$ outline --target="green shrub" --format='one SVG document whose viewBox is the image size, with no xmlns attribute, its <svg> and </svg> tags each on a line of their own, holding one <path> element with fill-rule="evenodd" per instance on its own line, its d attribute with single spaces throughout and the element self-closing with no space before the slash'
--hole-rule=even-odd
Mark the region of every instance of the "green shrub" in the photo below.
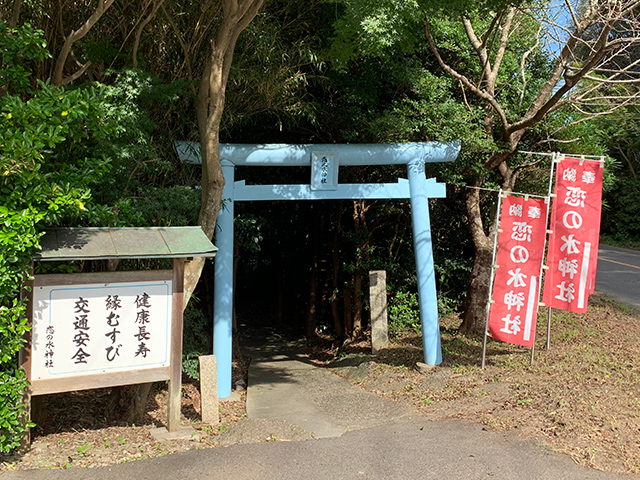
<svg viewBox="0 0 640 480">
<path fill-rule="evenodd" d="M 603 212 L 603 230 L 610 232 L 612 238 L 616 244 L 624 245 L 637 246 L 640 241 L 640 222 L 637 221 L 640 217 L 640 180 L 634 178 L 630 176 L 626 177 L 621 176 L 617 180 L 617 188 L 614 194 L 609 195 L 610 207 Z"/>
<path fill-rule="evenodd" d="M 409 292 L 398 292 L 390 298 L 388 305 L 389 333 L 391 337 L 396 337 L 405 333 L 411 329 L 417 333 L 421 332 L 420 309 L 419 311 L 418 294 Z"/>
<path fill-rule="evenodd" d="M 190 378 L 194 380 L 199 380 L 199 362 L 198 357 L 206 354 L 210 352 L 212 347 L 211 328 L 210 322 L 194 297 L 189 303 L 184 313 L 183 352 L 182 372 Z"/>
<path fill-rule="evenodd" d="M 93 87 L 71 90 L 56 87 L 47 82 L 38 81 L 33 88 L 29 79 L 33 61 L 48 57 L 42 32 L 27 26 L 9 28 L 0 20 L 0 87 L 5 87 L 6 92 L 0 99 L 0 452 L 7 452 L 19 445 L 25 427 L 20 418 L 23 412 L 22 393 L 26 384 L 25 374 L 17 365 L 17 354 L 23 343 L 23 336 L 28 329 L 25 304 L 21 296 L 22 285 L 29 277 L 33 252 L 37 248 L 43 227 L 50 225 L 65 225 L 89 216 L 90 189 L 109 169 L 108 160 L 101 155 L 94 153 L 98 144 L 113 133 L 112 125 L 103 119 L 103 98 L 99 90 Z"/>
</svg>

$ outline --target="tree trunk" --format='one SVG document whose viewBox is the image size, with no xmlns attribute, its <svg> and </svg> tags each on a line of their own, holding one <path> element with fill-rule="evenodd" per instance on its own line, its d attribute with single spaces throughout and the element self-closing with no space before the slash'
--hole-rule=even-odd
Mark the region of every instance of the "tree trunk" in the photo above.
<svg viewBox="0 0 640 480">
<path fill-rule="evenodd" d="M 482 330 L 485 326 L 489 296 L 489 289 L 492 271 L 492 266 L 495 230 L 497 226 L 499 217 L 497 212 L 488 234 L 485 233 L 482 217 L 481 208 L 480 193 L 477 188 L 468 189 L 466 203 L 469 227 L 475 250 L 474 261 L 467 289 L 467 295 L 464 318 L 459 330 L 464 333 Z M 516 172 L 503 161 L 496 168 L 502 179 L 502 193 L 512 192 L 517 176 Z M 481 179 L 476 179 L 474 187 L 480 185 Z M 518 145 L 511 145 L 512 151 Z"/>
<path fill-rule="evenodd" d="M 127 424 L 143 424 L 146 412 L 146 408 L 153 383 L 146 383 L 142 384 L 121 386 L 113 388 L 106 408 L 106 412 L 107 417 L 115 417 L 121 419 Z"/>
<path fill-rule="evenodd" d="M 211 41 L 212 47 L 211 54 L 206 64 L 201 80 L 196 104 L 196 108 L 200 137 L 200 152 L 202 164 L 202 194 L 201 207 L 198 222 L 207 236 L 212 240 L 215 230 L 216 220 L 221 206 L 222 194 L 225 182 L 220 161 L 219 144 L 219 134 L 222 115 L 224 109 L 226 88 L 236 43 L 239 35 L 249 24 L 256 15 L 264 0 L 226 0 L 223 5 L 223 15 L 215 39 Z M 185 268 L 184 305 L 186 306 L 199 280 L 206 259 L 197 258 L 187 264 Z"/>
<path fill-rule="evenodd" d="M 339 315 L 338 298 L 338 286 L 340 263 L 339 243 L 340 235 L 341 201 L 337 201 L 336 216 L 337 222 L 335 227 L 333 241 L 332 264 L 332 284 L 331 307 L 335 335 L 339 337 L 344 337 L 344 327 Z"/>
<path fill-rule="evenodd" d="M 466 203 L 469 227 L 475 250 L 474 261 L 468 284 L 465 311 L 463 322 L 460 327 L 461 332 L 471 332 L 481 330 L 486 319 L 486 309 L 489 296 L 489 288 L 493 247 L 492 239 L 485 234 L 480 205 L 480 193 L 478 189 L 468 189 Z"/>
<path fill-rule="evenodd" d="M 277 266 L 278 283 L 277 292 L 277 312 L 276 321 L 278 326 L 282 326 L 284 324 L 285 312 L 285 302 L 286 282 L 284 260 L 282 254 L 282 244 L 279 242 L 278 244 L 280 248 L 278 255 Z"/>
<path fill-rule="evenodd" d="M 344 315 L 344 330 L 347 337 L 351 337 L 353 330 L 353 306 L 352 302 L 353 282 L 353 274 L 351 274 L 350 282 L 350 286 L 344 289 L 343 293 Z"/>
<path fill-rule="evenodd" d="M 317 321 L 317 301 L 318 279 L 317 257 L 314 253 L 313 264 L 310 270 L 309 299 L 308 297 L 307 313 L 305 320 L 305 335 L 308 339 L 314 337 L 316 333 Z"/>
<path fill-rule="evenodd" d="M 307 338 L 311 338 L 316 335 L 317 319 L 318 287 L 319 283 L 318 279 L 319 275 L 319 237 L 320 231 L 319 224 L 321 220 L 318 210 L 312 204 L 310 217 L 311 223 L 311 246 L 312 256 L 311 265 L 309 271 L 309 294 L 307 308 L 307 313 L 305 319 L 305 334 Z"/>
<path fill-rule="evenodd" d="M 464 333 L 480 331 L 484 328 L 484 324 L 486 320 L 487 304 L 489 297 L 489 287 L 491 275 L 491 265 L 493 250 L 491 247 L 481 246 L 476 245 L 474 261 L 467 289 L 467 295 L 463 322 L 460 327 L 460 331 Z"/>
<path fill-rule="evenodd" d="M 144 418 L 146 411 L 146 407 L 153 383 L 137 384 L 133 393 L 133 400 L 126 412 L 124 417 L 128 424 L 141 424 L 144 422 Z"/>
<path fill-rule="evenodd" d="M 369 255 L 369 243 L 371 239 L 371 235 L 367 228 L 366 219 L 366 213 L 368 209 L 367 201 L 363 199 L 353 200 L 353 213 L 354 229 L 357 241 L 357 249 L 354 272 L 352 280 L 353 322 L 352 338 L 357 337 L 362 331 L 363 307 L 362 280 L 362 276 L 360 272 L 363 263 L 367 262 Z"/>
<path fill-rule="evenodd" d="M 353 314 L 353 326 L 352 337 L 355 338 L 359 336 L 362 332 L 362 328 L 363 308 L 364 308 L 362 291 L 362 275 L 356 272 L 354 276 L 353 293 L 353 299 L 355 308 Z"/>
</svg>

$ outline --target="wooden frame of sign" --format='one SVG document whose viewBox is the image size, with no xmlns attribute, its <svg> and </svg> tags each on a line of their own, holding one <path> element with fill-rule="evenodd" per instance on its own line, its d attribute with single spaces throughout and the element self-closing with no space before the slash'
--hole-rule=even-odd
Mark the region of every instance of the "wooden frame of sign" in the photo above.
<svg viewBox="0 0 640 480">
<path fill-rule="evenodd" d="M 20 352 L 20 365 L 24 368 L 31 387 L 25 394 L 25 403 L 29 409 L 32 396 L 159 381 L 168 381 L 169 387 L 168 418 L 167 428 L 169 432 L 180 431 L 181 362 L 182 356 L 184 259 L 173 259 L 173 270 L 92 273 L 84 274 L 61 274 L 36 276 L 30 283 L 30 290 L 27 294 L 28 314 L 34 328 L 39 328 L 28 335 L 27 343 Z M 45 325 L 37 326 L 34 317 L 34 294 L 39 287 L 57 287 L 102 284 L 108 285 L 115 284 L 124 285 L 136 282 L 159 282 L 166 282 L 170 287 L 170 313 L 166 332 L 167 344 L 166 361 L 161 365 L 132 370 L 118 369 L 112 372 L 105 370 L 94 373 L 69 374 L 58 377 L 37 378 L 35 374 L 33 334 L 42 335 Z"/>
<path fill-rule="evenodd" d="M 24 393 L 25 423 L 30 422 L 32 397 L 48 394 L 162 381 L 169 381 L 167 431 L 180 432 L 184 285 L 185 263 L 194 257 L 214 257 L 217 250 L 199 227 L 174 227 L 170 228 L 90 229 L 70 229 L 55 231 L 46 239 L 49 245 L 36 260 L 57 261 L 76 259 L 108 260 L 119 258 L 166 258 L 172 260 L 172 270 L 161 270 L 37 275 L 29 282 L 23 294 L 27 301 L 27 313 L 32 329 L 26 336 L 26 342 L 19 354 L 19 363 L 26 373 L 30 386 Z M 29 446 L 30 436 L 28 430 L 23 439 L 23 446 Z"/>
</svg>

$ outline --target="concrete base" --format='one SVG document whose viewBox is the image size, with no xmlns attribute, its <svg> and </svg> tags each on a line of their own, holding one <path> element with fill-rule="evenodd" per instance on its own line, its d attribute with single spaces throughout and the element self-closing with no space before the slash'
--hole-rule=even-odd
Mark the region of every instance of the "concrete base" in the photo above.
<svg viewBox="0 0 640 480">
<path fill-rule="evenodd" d="M 182 425 L 179 431 L 175 432 L 170 432 L 164 427 L 155 428 L 150 430 L 150 434 L 155 441 L 179 440 L 192 439 L 197 439 L 199 436 L 198 432 L 192 427 Z"/>
<path fill-rule="evenodd" d="M 416 364 L 416 368 L 418 371 L 426 373 L 431 371 L 437 367 L 437 365 L 431 365 L 421 362 L 417 362 Z"/>
<path fill-rule="evenodd" d="M 218 399 L 219 402 L 234 402 L 241 401 L 241 396 L 238 392 L 234 391 L 232 391 L 230 396 Z"/>
</svg>

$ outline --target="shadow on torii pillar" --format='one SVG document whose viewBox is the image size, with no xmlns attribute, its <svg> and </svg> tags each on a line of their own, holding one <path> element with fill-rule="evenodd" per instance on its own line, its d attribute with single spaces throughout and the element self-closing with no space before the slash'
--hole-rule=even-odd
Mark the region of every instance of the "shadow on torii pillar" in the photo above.
<svg viewBox="0 0 640 480">
<path fill-rule="evenodd" d="M 232 309 L 233 285 L 234 205 L 236 201 L 297 200 L 361 199 L 389 199 L 410 198 L 423 344 L 425 364 L 438 365 L 442 360 L 428 202 L 428 198 L 442 198 L 446 196 L 445 184 L 425 177 L 425 163 L 454 161 L 460 152 L 460 140 L 448 142 L 434 142 L 399 144 L 322 144 L 300 145 L 252 144 L 220 144 L 220 155 L 225 182 L 223 197 L 225 204 L 218 217 L 216 235 L 218 251 L 215 261 L 214 312 L 214 331 L 213 352 L 217 360 L 218 398 L 231 396 L 232 376 Z M 311 180 L 309 185 L 246 185 L 244 181 L 235 181 L 235 166 L 311 166 Z M 358 165 L 407 165 L 407 178 L 392 184 L 338 184 L 338 166 L 354 166 Z M 176 142 L 177 153 L 183 162 L 201 164 L 199 144 L 192 142 Z"/>
</svg>

